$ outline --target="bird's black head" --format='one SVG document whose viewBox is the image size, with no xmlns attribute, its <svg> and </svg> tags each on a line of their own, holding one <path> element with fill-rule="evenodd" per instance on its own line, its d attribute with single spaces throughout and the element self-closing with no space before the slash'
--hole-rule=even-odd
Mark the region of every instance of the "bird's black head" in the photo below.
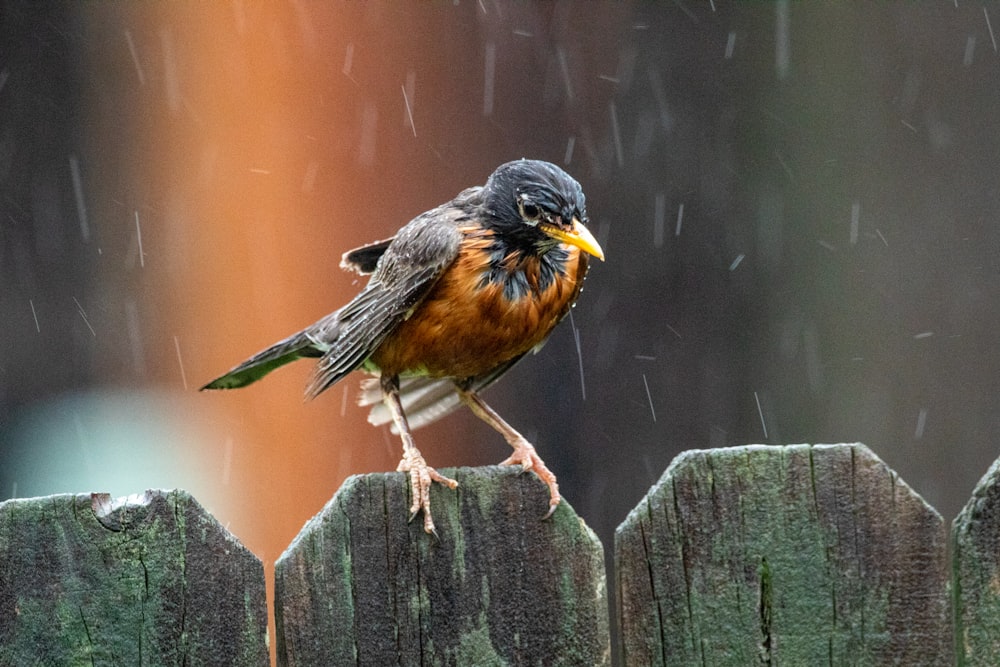
<svg viewBox="0 0 1000 667">
<path fill-rule="evenodd" d="M 488 179 L 484 189 L 484 205 L 488 216 L 487 225 L 511 245 L 536 254 L 543 254 L 561 243 L 574 245 L 603 260 L 603 252 L 597 242 L 584 225 L 588 222 L 584 192 L 579 183 L 558 166 L 544 161 L 523 159 L 501 164 Z"/>
</svg>

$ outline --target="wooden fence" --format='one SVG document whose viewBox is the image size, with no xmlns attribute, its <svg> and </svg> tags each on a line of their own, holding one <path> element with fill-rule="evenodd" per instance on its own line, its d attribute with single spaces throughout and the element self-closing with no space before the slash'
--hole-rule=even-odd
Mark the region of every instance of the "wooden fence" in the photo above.
<svg viewBox="0 0 1000 667">
<path fill-rule="evenodd" d="M 613 554 L 619 639 L 624 665 L 1000 665 L 1000 465 L 994 464 L 952 526 L 950 541 L 942 518 L 863 445 L 798 446 L 690 451 L 680 455 L 617 530 Z M 548 522 L 537 520 L 547 491 L 536 479 L 505 467 L 447 470 L 461 482 L 457 492 L 433 492 L 440 540 L 401 520 L 407 512 L 405 477 L 395 473 L 352 476 L 276 562 L 277 653 L 279 665 L 611 665 L 611 657 L 603 547 L 565 503 Z M 264 572 L 260 562 L 184 491 L 152 492 L 114 500 L 100 494 L 10 500 L 0 504 L 0 665 L 268 665 Z"/>
</svg>

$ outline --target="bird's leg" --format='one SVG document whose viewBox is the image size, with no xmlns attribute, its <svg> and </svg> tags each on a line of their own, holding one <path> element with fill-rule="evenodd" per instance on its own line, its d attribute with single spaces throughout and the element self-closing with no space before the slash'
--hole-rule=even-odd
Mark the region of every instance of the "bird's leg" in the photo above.
<svg viewBox="0 0 1000 667">
<path fill-rule="evenodd" d="M 424 531 L 430 534 L 436 534 L 430 508 L 430 489 L 432 482 L 439 482 L 453 489 L 459 484 L 453 479 L 444 476 L 428 465 L 414 443 L 399 395 L 398 376 L 382 377 L 381 384 L 384 400 L 391 414 L 402 441 L 403 449 L 403 456 L 396 470 L 409 473 L 411 492 L 410 520 L 422 509 L 424 513 Z"/>
<path fill-rule="evenodd" d="M 551 516 L 561 500 L 556 477 L 547 467 L 532 444 L 525 439 L 522 435 L 505 421 L 475 392 L 466 390 L 459 386 L 458 393 L 462 401 L 480 418 L 501 434 L 514 450 L 510 457 L 500 463 L 503 465 L 515 465 L 520 464 L 525 471 L 532 470 L 549 487 L 550 493 L 549 509 L 544 518 Z"/>
</svg>

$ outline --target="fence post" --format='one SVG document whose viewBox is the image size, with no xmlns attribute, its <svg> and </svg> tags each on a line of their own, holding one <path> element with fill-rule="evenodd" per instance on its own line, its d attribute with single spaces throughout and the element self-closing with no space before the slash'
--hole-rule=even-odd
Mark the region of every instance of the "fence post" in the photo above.
<svg viewBox="0 0 1000 667">
<path fill-rule="evenodd" d="M 266 598 L 262 564 L 184 491 L 148 491 L 143 494 L 113 500 L 106 494 L 52 496 L 0 502 L 0 664 L 5 665 L 268 665 Z"/>
<path fill-rule="evenodd" d="M 950 665 L 953 661 L 945 533 L 942 518 L 864 445 L 797 446 L 779 447 L 752 446 L 682 453 L 616 532 L 615 560 L 625 665 L 869 664 Z"/>
<path fill-rule="evenodd" d="M 1000 459 L 998 459 L 978 483 L 969 501 L 955 520 L 952 527 L 956 638 L 959 665 L 972 665 L 995 666 L 1000 662 Z"/>
<path fill-rule="evenodd" d="M 350 477 L 318 515 L 310 520 L 276 564 L 277 653 L 279 665 L 610 665 L 606 590 L 602 546 L 565 501 L 549 520 L 541 520 L 548 506 L 547 488 L 534 476 L 509 467 L 442 469 L 460 482 L 457 491 L 433 486 L 431 500 L 439 538 L 424 534 L 419 518 L 408 523 L 407 477 L 399 472 Z"/>
</svg>

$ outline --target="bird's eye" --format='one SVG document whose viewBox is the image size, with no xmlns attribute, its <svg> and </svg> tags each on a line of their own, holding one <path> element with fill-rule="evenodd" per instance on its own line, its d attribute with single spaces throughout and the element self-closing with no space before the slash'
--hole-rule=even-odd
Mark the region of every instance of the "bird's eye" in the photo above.
<svg viewBox="0 0 1000 667">
<path fill-rule="evenodd" d="M 541 214 L 541 212 L 538 206 L 525 199 L 521 199 L 518 203 L 520 213 L 523 219 L 530 222 L 537 221 Z"/>
</svg>

